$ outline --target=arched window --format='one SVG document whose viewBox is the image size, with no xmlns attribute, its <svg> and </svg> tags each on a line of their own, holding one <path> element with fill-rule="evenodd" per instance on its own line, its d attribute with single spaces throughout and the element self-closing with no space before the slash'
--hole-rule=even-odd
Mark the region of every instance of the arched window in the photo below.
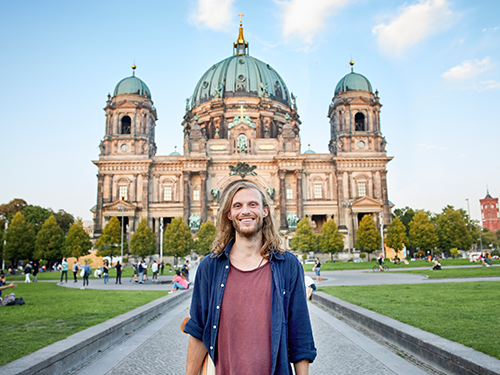
<svg viewBox="0 0 500 375">
<path fill-rule="evenodd" d="M 121 120 L 121 129 L 120 134 L 131 134 L 131 118 L 127 115 L 125 116 L 123 116 Z"/>
<path fill-rule="evenodd" d="M 359 112 L 355 115 L 355 131 L 364 131 L 366 130 L 365 123 L 365 117 L 363 113 Z"/>
</svg>

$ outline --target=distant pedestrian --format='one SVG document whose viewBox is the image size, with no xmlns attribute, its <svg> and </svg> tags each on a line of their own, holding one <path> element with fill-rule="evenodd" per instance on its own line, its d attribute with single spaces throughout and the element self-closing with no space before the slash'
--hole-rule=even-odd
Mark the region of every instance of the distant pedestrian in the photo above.
<svg viewBox="0 0 500 375">
<path fill-rule="evenodd" d="M 144 269 L 141 261 L 138 261 L 137 269 L 138 275 L 138 277 L 139 283 L 143 283 Z"/>
<path fill-rule="evenodd" d="M 135 264 L 133 264 L 134 276 L 134 281 L 137 282 L 138 282 L 138 267 L 139 263 Z"/>
<path fill-rule="evenodd" d="M 105 262 L 102 269 L 103 275 L 104 284 L 108 284 L 109 282 L 109 269 L 108 264 L 109 263 Z"/>
<path fill-rule="evenodd" d="M 37 275 L 39 272 L 39 264 L 38 260 L 35 260 L 33 263 L 33 282 L 37 282 Z"/>
<path fill-rule="evenodd" d="M 384 261 L 384 257 L 383 253 L 380 253 L 378 258 L 377 259 L 377 264 L 379 267 L 380 271 L 384 271 L 383 266 Z"/>
<path fill-rule="evenodd" d="M 67 283 L 68 263 L 66 260 L 66 258 L 63 258 L 61 264 L 62 268 L 61 269 L 61 277 L 60 282 L 62 283 L 64 276 L 65 278 L 65 283 Z"/>
<path fill-rule="evenodd" d="M 80 289 L 87 289 L 87 288 L 89 284 L 89 276 L 91 275 L 92 271 L 90 265 L 89 265 L 87 260 L 85 260 L 85 263 L 83 267 L 83 287 Z"/>
<path fill-rule="evenodd" d="M 320 270 L 321 272 L 321 263 L 318 257 L 316 257 L 315 262 L 315 264 L 313 268 L 313 271 L 315 271 L 316 277 L 316 281 L 317 283 L 322 281 L 321 275 Z"/>
<path fill-rule="evenodd" d="M 157 280 L 158 272 L 158 264 L 155 260 L 151 266 L 152 274 L 153 274 L 152 278 L 153 280 Z"/>
<path fill-rule="evenodd" d="M 115 266 L 116 272 L 116 283 L 114 284 L 122 284 L 121 281 L 122 270 L 122 266 L 119 261 L 118 261 Z"/>
<path fill-rule="evenodd" d="M 75 261 L 72 268 L 72 271 L 74 275 L 74 281 L 76 284 L 77 280 L 77 276 L 79 269 L 78 265 Z"/>
<path fill-rule="evenodd" d="M 144 261 L 143 261 L 144 277 L 145 280 L 148 280 L 148 266 L 146 262 Z"/>
<path fill-rule="evenodd" d="M 164 261 L 162 261 L 161 264 L 161 275 L 163 275 L 165 266 Z"/>
<path fill-rule="evenodd" d="M 27 263 L 24 269 L 25 277 L 25 282 L 29 283 L 31 282 L 30 275 L 32 272 L 32 268 L 30 264 L 28 263 Z"/>
<path fill-rule="evenodd" d="M 189 273 L 190 267 L 189 260 L 186 260 L 186 261 L 182 267 L 181 271 L 185 273 L 188 283 L 189 281 Z"/>
</svg>

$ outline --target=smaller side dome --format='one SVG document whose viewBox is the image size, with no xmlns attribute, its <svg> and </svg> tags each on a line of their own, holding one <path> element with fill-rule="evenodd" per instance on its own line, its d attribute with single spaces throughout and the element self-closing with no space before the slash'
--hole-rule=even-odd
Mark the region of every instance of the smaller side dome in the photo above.
<svg viewBox="0 0 500 375">
<path fill-rule="evenodd" d="M 150 99 L 152 98 L 151 93 L 147 85 L 140 79 L 134 75 L 123 79 L 116 85 L 113 96 L 125 94 L 134 94 L 142 96 L 146 95 Z"/>
<path fill-rule="evenodd" d="M 309 149 L 308 150 L 303 153 L 305 154 L 316 154 L 316 152 L 310 149 L 310 144 L 308 144 Z"/>
<path fill-rule="evenodd" d="M 174 150 L 173 152 L 168 155 L 170 156 L 181 156 L 179 152 L 177 152 L 177 145 L 176 147 L 175 145 Z"/>
<path fill-rule="evenodd" d="M 370 82 L 367 78 L 362 75 L 357 73 L 351 72 L 342 78 L 338 83 L 335 88 L 335 96 L 339 91 L 343 92 L 350 91 L 364 91 L 373 92 L 372 87 Z"/>
</svg>

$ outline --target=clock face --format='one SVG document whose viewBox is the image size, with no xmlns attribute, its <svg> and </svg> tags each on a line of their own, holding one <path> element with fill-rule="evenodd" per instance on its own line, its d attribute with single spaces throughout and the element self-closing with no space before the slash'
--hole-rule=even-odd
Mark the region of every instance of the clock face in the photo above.
<svg viewBox="0 0 500 375">
<path fill-rule="evenodd" d="M 128 145 L 124 144 L 122 145 L 121 146 L 121 150 L 124 152 L 128 150 Z"/>
<path fill-rule="evenodd" d="M 363 141 L 359 141 L 358 143 L 358 147 L 361 149 L 363 149 L 365 146 L 365 142 Z"/>
</svg>

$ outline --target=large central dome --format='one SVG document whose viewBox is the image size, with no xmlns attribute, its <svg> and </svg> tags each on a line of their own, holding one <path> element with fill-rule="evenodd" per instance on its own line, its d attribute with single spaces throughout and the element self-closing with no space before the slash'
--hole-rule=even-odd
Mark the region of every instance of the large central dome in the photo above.
<svg viewBox="0 0 500 375">
<path fill-rule="evenodd" d="M 215 64 L 205 72 L 199 81 L 194 91 L 191 103 L 192 108 L 218 97 L 268 97 L 273 100 L 280 102 L 290 107 L 289 91 L 280 75 L 268 64 L 248 55 L 248 42 L 244 41 L 242 28 L 240 26 L 240 35 L 238 39 L 235 43 L 235 50 L 234 55 Z"/>
</svg>

